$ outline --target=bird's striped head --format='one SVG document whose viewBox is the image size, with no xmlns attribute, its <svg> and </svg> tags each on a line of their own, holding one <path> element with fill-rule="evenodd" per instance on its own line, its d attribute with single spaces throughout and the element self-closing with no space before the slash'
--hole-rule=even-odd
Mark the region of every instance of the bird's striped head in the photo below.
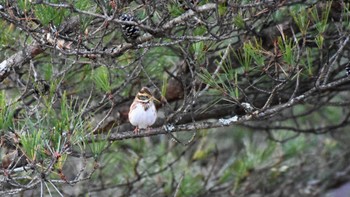
<svg viewBox="0 0 350 197">
<path fill-rule="evenodd" d="M 137 94 L 135 100 L 145 103 L 147 103 L 151 101 L 155 100 L 159 102 L 156 98 L 154 98 L 149 88 L 145 87 L 143 87 Z"/>
</svg>

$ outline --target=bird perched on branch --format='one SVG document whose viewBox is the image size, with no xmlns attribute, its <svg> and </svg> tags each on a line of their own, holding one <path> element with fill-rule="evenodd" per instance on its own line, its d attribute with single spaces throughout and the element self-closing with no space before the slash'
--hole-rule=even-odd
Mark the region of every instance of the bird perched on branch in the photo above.
<svg viewBox="0 0 350 197">
<path fill-rule="evenodd" d="M 157 118 L 157 111 L 154 102 L 153 103 L 154 100 L 159 102 L 152 94 L 149 88 L 145 87 L 143 87 L 137 94 L 133 102 L 130 107 L 130 110 L 128 115 L 130 123 L 134 126 L 136 127 L 134 131 L 134 133 L 138 133 L 140 129 L 144 129 L 148 128 L 155 123 L 155 122 Z"/>
</svg>

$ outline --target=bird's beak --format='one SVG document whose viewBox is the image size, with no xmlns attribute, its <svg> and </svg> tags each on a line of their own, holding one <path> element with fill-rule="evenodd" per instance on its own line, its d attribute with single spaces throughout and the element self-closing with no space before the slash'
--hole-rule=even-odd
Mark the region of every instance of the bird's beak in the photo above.
<svg viewBox="0 0 350 197">
<path fill-rule="evenodd" d="M 152 96 L 151 98 L 152 102 L 153 100 L 159 102 L 157 103 L 161 103 L 159 100 Z"/>
</svg>

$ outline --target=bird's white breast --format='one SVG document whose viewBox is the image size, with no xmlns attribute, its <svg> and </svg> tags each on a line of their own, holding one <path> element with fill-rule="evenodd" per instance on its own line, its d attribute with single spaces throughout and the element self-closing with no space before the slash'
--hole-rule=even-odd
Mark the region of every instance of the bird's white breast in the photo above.
<svg viewBox="0 0 350 197">
<path fill-rule="evenodd" d="M 157 118 L 157 114 L 156 109 L 153 103 L 150 103 L 149 106 L 145 112 L 145 109 L 140 102 L 139 102 L 133 110 L 132 108 L 129 114 L 129 120 L 132 125 L 136 126 L 141 129 L 144 129 L 154 124 Z"/>
</svg>

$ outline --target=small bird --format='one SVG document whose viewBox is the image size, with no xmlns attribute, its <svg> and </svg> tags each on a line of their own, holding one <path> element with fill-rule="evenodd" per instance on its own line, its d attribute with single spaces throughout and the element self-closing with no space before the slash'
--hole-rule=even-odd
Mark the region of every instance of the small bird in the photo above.
<svg viewBox="0 0 350 197">
<path fill-rule="evenodd" d="M 144 129 L 148 128 L 155 123 L 155 122 L 157 118 L 157 111 L 154 102 L 153 103 L 154 100 L 160 102 L 155 98 L 154 98 L 152 94 L 149 89 L 149 88 L 146 87 L 142 87 L 140 91 L 136 95 L 134 100 L 130 107 L 130 110 L 128 115 L 130 123 L 137 128 L 135 128 L 134 133 L 138 134 L 139 130 L 140 129 Z"/>
</svg>

